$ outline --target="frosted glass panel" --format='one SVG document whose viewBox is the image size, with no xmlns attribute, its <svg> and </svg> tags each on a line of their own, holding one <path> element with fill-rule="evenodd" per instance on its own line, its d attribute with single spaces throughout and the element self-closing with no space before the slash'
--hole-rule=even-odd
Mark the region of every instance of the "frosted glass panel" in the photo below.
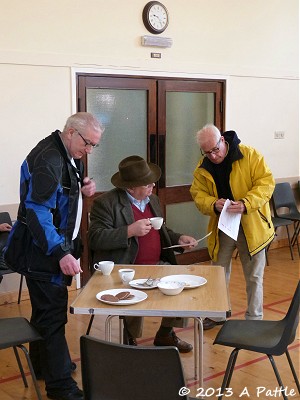
<svg viewBox="0 0 300 400">
<path fill-rule="evenodd" d="M 94 178 L 96 183 L 97 191 L 105 191 L 109 190 L 113 187 L 110 181 L 112 175 L 118 171 L 118 164 L 125 157 L 136 154 L 147 159 L 147 90 L 98 89 L 94 89 L 87 89 L 87 111 L 93 114 L 102 121 L 105 127 L 104 133 L 100 142 L 100 146 L 94 149 L 91 155 L 88 156 L 88 170 L 89 176 Z"/>
<path fill-rule="evenodd" d="M 198 210 L 193 202 L 185 202 L 183 203 L 179 203 L 168 205 L 166 207 L 166 225 L 170 228 L 176 232 L 193 236 L 196 240 L 206 235 L 209 217 L 202 214 Z M 205 239 L 199 243 L 199 248 L 203 247 L 207 247 L 207 239 Z"/>
<path fill-rule="evenodd" d="M 166 99 L 166 147 L 167 151 L 166 156 L 166 186 L 188 185 L 192 183 L 192 175 L 200 156 L 200 152 L 195 140 L 195 133 L 207 123 L 214 123 L 214 93 L 177 92 L 167 92 Z"/>
</svg>

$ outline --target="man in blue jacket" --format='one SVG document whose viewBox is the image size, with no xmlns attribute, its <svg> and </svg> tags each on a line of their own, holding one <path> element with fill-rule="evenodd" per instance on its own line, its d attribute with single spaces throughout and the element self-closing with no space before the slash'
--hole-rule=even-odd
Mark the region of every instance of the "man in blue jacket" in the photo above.
<svg viewBox="0 0 300 400">
<path fill-rule="evenodd" d="M 71 376 L 72 364 L 65 336 L 65 325 L 67 321 L 67 308 L 68 296 L 67 285 L 71 285 L 72 277 L 82 272 L 78 259 L 80 255 L 80 241 L 78 236 L 81 218 L 82 204 L 82 196 L 92 196 L 96 190 L 94 181 L 87 177 L 83 178 L 83 165 L 80 158 L 86 154 L 90 154 L 95 146 L 99 143 L 103 129 L 95 117 L 89 113 L 81 112 L 69 117 L 62 132 L 57 130 L 37 144 L 29 154 L 21 167 L 20 200 L 17 221 L 13 228 L 8 241 L 7 262 L 11 263 L 9 248 L 13 248 L 22 229 L 26 230 L 23 253 L 19 263 L 20 270 L 26 277 L 32 308 L 31 322 L 42 336 L 44 340 L 30 344 L 30 352 L 35 372 L 44 377 L 48 398 L 58 400 L 83 400 L 83 392 L 79 389 L 75 380 Z"/>
</svg>

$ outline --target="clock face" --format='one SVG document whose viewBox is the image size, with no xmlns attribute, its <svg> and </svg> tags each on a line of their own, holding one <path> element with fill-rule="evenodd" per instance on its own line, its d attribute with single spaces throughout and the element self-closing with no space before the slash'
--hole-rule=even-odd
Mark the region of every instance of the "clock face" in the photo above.
<svg viewBox="0 0 300 400">
<path fill-rule="evenodd" d="M 167 28 L 168 24 L 168 14 L 167 10 L 165 6 L 159 2 L 155 1 L 150 1 L 152 2 L 147 3 L 143 11 L 143 19 L 145 27 L 152 33 L 157 34 L 161 33 Z"/>
</svg>

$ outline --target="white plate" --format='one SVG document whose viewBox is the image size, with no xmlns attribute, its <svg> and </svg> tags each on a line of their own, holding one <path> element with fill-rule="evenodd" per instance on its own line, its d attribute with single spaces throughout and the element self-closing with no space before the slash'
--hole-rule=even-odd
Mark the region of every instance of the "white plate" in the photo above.
<svg viewBox="0 0 300 400">
<path fill-rule="evenodd" d="M 100 292 L 96 294 L 96 298 L 102 302 L 107 304 L 114 305 L 129 305 L 138 303 L 148 298 L 147 294 L 139 290 L 130 289 L 124 288 L 120 289 L 111 289 L 103 291 Z M 126 291 L 130 292 L 131 295 L 135 295 L 132 299 L 126 300 L 119 300 L 118 302 L 114 302 L 108 301 L 101 299 L 101 296 L 107 294 L 115 295 L 119 293 Z"/>
<path fill-rule="evenodd" d="M 154 284 L 150 286 L 143 285 L 141 285 L 147 281 L 147 278 L 142 278 L 144 279 L 139 279 L 133 280 L 129 282 L 129 285 L 134 288 L 145 290 L 156 288 L 157 288 L 157 284 L 159 281 L 160 280 L 156 280 L 155 284 Z"/>
<path fill-rule="evenodd" d="M 196 288 L 203 285 L 207 283 L 206 279 L 202 277 L 194 275 L 186 275 L 183 274 L 179 275 L 174 275 L 166 276 L 160 279 L 160 281 L 177 281 L 186 283 L 184 289 L 189 289 Z"/>
</svg>

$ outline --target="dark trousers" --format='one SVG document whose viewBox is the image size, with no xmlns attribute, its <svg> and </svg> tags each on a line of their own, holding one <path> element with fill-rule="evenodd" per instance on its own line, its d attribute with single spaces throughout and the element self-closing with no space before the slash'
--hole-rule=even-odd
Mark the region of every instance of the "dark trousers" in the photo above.
<svg viewBox="0 0 300 400">
<path fill-rule="evenodd" d="M 76 386 L 76 383 L 71 376 L 71 360 L 68 347 L 65 336 L 65 325 L 67 321 L 68 291 L 66 285 L 60 286 L 47 282 L 26 278 L 28 288 L 32 307 L 32 311 L 31 322 L 44 339 L 38 342 L 30 343 L 29 350 L 35 372 L 41 373 L 45 380 L 46 387 L 46 391 L 68 391 Z"/>
</svg>

